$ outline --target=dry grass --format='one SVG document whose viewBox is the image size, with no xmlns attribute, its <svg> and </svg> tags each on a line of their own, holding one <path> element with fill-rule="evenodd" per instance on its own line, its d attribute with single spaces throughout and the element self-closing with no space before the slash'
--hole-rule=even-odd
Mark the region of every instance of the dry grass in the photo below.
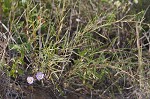
<svg viewBox="0 0 150 99">
<path fill-rule="evenodd" d="M 110 1 L 94 0 L 53 0 L 38 2 L 34 0 L 26 1 L 23 5 L 21 1 L 14 1 L 8 6 L 4 5 L 3 20 L 1 20 L 2 29 L 1 31 L 1 37 L 7 41 L 0 40 L 0 46 L 6 45 L 5 47 L 1 47 L 1 55 L 2 57 L 0 66 L 6 77 L 7 78 L 12 81 L 7 81 L 4 86 L 6 90 L 6 95 L 11 89 L 9 85 L 18 85 L 22 93 L 28 94 L 26 90 L 33 92 L 33 96 L 37 96 L 38 90 L 50 91 L 52 98 L 65 98 L 71 97 L 84 99 L 90 98 L 94 99 L 107 98 L 115 99 L 119 98 L 140 99 L 148 99 L 150 92 L 150 85 L 149 76 L 150 72 L 149 43 L 150 34 L 149 29 L 149 23 L 145 23 L 144 19 L 147 10 L 139 12 L 134 11 L 131 4 L 128 1 L 122 2 L 120 6 L 115 3 Z M 27 85 L 26 79 L 29 75 L 34 77 L 37 71 L 44 72 L 45 76 L 42 82 L 35 81 L 34 85 Z M 17 87 L 15 87 L 12 92 L 21 97 L 26 96 L 17 91 Z M 45 98 L 48 97 L 50 96 L 45 95 Z M 0 81 L 6 81 L 1 79 Z"/>
</svg>

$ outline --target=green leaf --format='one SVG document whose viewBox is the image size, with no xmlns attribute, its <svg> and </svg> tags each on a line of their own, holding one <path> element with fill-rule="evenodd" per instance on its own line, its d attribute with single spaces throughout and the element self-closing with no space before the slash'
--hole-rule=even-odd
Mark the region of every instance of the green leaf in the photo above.
<svg viewBox="0 0 150 99">
<path fill-rule="evenodd" d="M 19 69 L 17 70 L 19 75 L 22 75 L 24 73 L 22 69 Z"/>
<path fill-rule="evenodd" d="M 3 7 L 4 13 L 9 11 L 11 8 L 11 4 L 12 0 L 4 0 L 3 5 Z"/>
<path fill-rule="evenodd" d="M 11 49 L 10 50 L 14 49 L 19 50 L 22 48 L 18 45 L 16 44 L 11 46 L 10 45 Z"/>
</svg>

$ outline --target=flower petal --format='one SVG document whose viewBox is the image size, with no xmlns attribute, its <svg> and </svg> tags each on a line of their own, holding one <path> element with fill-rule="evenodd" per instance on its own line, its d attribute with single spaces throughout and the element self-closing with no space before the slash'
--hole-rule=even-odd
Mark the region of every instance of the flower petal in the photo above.
<svg viewBox="0 0 150 99">
<path fill-rule="evenodd" d="M 31 84 L 34 82 L 34 78 L 29 76 L 28 78 L 27 76 L 27 81 L 30 85 Z"/>
<path fill-rule="evenodd" d="M 37 80 L 40 80 L 44 78 L 44 74 L 41 72 L 37 72 L 36 76 Z"/>
</svg>

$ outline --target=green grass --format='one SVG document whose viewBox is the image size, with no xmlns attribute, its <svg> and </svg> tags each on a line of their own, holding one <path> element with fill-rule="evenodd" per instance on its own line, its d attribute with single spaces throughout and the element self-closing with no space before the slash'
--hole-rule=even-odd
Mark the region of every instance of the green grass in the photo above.
<svg viewBox="0 0 150 99">
<path fill-rule="evenodd" d="M 59 92 L 63 97 L 66 93 L 62 90 L 66 89 L 81 94 L 85 94 L 92 97 L 92 92 L 95 97 L 109 97 L 114 99 L 120 96 L 127 97 L 140 98 L 142 95 L 148 99 L 150 91 L 149 71 L 150 61 L 149 56 L 145 53 L 148 53 L 148 49 L 140 45 L 140 41 L 143 44 L 140 40 L 142 38 L 146 39 L 147 43 L 150 43 L 146 38 L 142 33 L 147 29 L 143 27 L 145 26 L 149 28 L 149 23 L 145 23 L 144 19 L 146 11 L 136 12 L 132 8 L 128 1 L 121 2 L 121 6 L 117 7 L 114 2 L 103 0 L 98 1 L 96 0 L 55 0 L 36 2 L 33 0 L 27 0 L 24 4 L 20 1 L 14 0 L 12 3 L 8 0 L 8 2 L 3 4 L 3 17 L 1 21 L 6 26 L 2 25 L 4 35 L 6 36 L 7 47 L 6 51 L 1 60 L 1 64 L 2 70 L 8 74 L 8 77 L 12 77 L 17 80 L 18 77 L 25 77 L 36 74 L 39 71 L 43 72 L 45 76 L 42 83 L 48 82 L 54 86 L 54 90 Z"/>
</svg>

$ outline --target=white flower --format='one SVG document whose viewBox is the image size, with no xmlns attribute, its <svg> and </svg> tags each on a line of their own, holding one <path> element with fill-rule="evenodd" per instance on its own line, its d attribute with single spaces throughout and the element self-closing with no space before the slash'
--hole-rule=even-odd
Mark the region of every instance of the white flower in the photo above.
<svg viewBox="0 0 150 99">
<path fill-rule="evenodd" d="M 81 22 L 81 20 L 77 18 L 76 20 L 77 22 Z"/>
<path fill-rule="evenodd" d="M 37 80 L 40 80 L 44 78 L 44 74 L 41 72 L 37 72 L 36 76 Z"/>
<path fill-rule="evenodd" d="M 34 78 L 32 77 L 27 77 L 27 81 L 30 85 L 31 84 L 34 82 Z"/>
</svg>

